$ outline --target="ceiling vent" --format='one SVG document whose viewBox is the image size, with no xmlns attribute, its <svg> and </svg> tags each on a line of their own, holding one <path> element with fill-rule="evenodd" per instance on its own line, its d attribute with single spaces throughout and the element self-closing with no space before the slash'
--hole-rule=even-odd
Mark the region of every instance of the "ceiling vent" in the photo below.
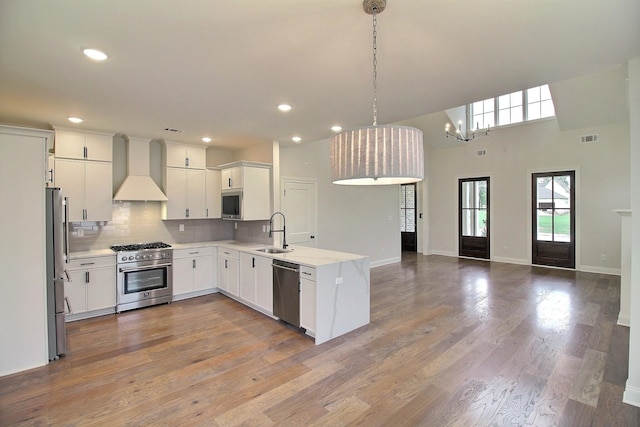
<svg viewBox="0 0 640 427">
<path fill-rule="evenodd" d="M 175 133 L 181 133 L 184 131 L 174 128 L 167 127 L 167 128 L 162 129 L 165 131 Z"/>
<path fill-rule="evenodd" d="M 599 138 L 598 139 L 598 134 L 593 134 L 591 135 L 584 135 L 580 137 L 581 144 L 598 142 Z"/>
<path fill-rule="evenodd" d="M 481 156 L 485 156 L 486 154 L 486 150 L 484 149 L 480 149 L 482 150 L 476 150 L 474 153 L 474 155 L 478 157 Z"/>
</svg>

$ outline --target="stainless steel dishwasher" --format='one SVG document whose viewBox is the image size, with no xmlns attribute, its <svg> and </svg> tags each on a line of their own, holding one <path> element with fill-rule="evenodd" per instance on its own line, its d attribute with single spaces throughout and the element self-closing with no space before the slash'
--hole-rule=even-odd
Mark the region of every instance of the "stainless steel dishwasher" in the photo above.
<svg viewBox="0 0 640 427">
<path fill-rule="evenodd" d="M 300 270 L 299 265 L 279 260 L 274 260 L 272 265 L 273 267 L 273 312 L 275 316 L 288 323 L 300 328 L 300 300 L 299 302 Z"/>
</svg>

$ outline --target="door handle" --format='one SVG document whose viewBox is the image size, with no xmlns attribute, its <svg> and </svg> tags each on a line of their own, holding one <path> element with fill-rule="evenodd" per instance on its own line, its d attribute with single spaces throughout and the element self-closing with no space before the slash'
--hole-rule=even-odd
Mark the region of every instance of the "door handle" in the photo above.
<svg viewBox="0 0 640 427">
<path fill-rule="evenodd" d="M 64 298 L 64 299 L 68 309 L 68 313 L 71 314 L 72 312 L 72 308 L 70 304 L 69 298 L 67 297 Z"/>
</svg>

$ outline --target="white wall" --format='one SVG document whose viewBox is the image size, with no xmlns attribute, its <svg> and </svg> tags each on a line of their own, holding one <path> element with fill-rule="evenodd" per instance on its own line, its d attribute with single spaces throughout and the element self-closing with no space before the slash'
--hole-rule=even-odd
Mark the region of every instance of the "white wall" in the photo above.
<svg viewBox="0 0 640 427">
<path fill-rule="evenodd" d="M 319 248 L 341 251 L 369 256 L 372 266 L 399 261 L 401 252 L 399 212 L 399 186 L 344 186 L 332 184 L 330 177 L 330 144 L 328 139 L 292 147 L 280 147 L 280 175 L 284 177 L 310 178 L 317 179 L 318 221 L 317 244 Z"/>
<path fill-rule="evenodd" d="M 580 270 L 617 274 L 620 270 L 620 221 L 613 209 L 630 208 L 629 132 L 627 123 L 567 131 L 560 131 L 556 120 L 545 120 L 527 124 L 495 129 L 488 135 L 465 144 L 451 140 L 451 148 L 426 149 L 429 182 L 428 217 L 429 239 L 424 252 L 456 256 L 458 252 L 457 186 L 459 178 L 489 176 L 491 180 L 491 256 L 493 260 L 520 263 L 531 263 L 531 172 L 576 170 L 576 242 L 576 268 Z M 580 144 L 580 135 L 599 134 L 599 143 Z M 486 156 L 476 156 L 475 151 L 485 149 Z M 606 261 L 600 259 L 604 253 Z"/>
</svg>

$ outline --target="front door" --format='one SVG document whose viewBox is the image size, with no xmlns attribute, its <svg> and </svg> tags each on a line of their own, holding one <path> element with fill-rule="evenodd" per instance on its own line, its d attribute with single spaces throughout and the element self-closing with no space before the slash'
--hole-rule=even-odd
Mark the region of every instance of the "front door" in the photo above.
<svg viewBox="0 0 640 427">
<path fill-rule="evenodd" d="M 489 177 L 461 179 L 459 181 L 459 255 L 467 257 L 490 259 L 489 197 Z"/>
<path fill-rule="evenodd" d="M 406 251 L 417 252 L 417 227 L 416 212 L 417 208 L 416 197 L 416 189 L 417 187 L 415 183 L 403 184 L 400 187 L 401 192 L 400 209 L 401 235 L 401 247 L 402 251 Z"/>
<path fill-rule="evenodd" d="M 532 264 L 571 268 L 575 268 L 575 171 L 562 171 L 564 172 L 541 173 L 532 173 Z"/>
</svg>

